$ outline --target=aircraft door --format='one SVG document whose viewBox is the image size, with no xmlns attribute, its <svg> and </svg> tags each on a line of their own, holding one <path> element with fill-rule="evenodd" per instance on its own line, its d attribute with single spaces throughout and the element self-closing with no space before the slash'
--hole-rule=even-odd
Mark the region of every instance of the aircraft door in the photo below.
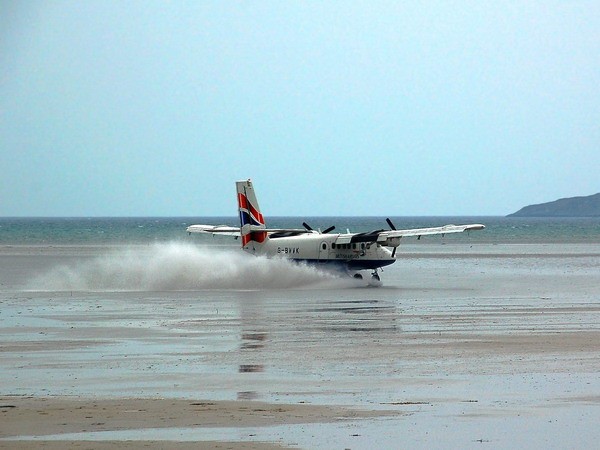
<svg viewBox="0 0 600 450">
<path fill-rule="evenodd" d="M 324 260 L 328 259 L 329 255 L 329 245 L 325 242 L 321 242 L 319 245 L 319 260 Z"/>
</svg>

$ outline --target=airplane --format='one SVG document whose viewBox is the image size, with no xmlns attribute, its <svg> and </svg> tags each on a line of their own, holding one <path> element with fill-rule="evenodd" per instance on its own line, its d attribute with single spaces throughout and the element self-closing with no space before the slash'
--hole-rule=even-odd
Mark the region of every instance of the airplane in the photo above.
<svg viewBox="0 0 600 450">
<path fill-rule="evenodd" d="M 483 224 L 449 225 L 437 227 L 397 230 L 389 217 L 385 220 L 390 228 L 358 233 L 331 233 L 335 228 L 335 225 L 323 230 L 315 230 L 303 221 L 303 229 L 281 229 L 267 228 L 264 217 L 260 210 L 252 180 L 236 181 L 238 208 L 240 220 L 240 228 L 224 225 L 189 225 L 186 232 L 241 237 L 242 250 L 258 256 L 281 257 L 296 261 L 332 267 L 357 279 L 364 279 L 361 270 L 372 270 L 370 286 L 382 286 L 378 270 L 396 261 L 396 252 L 402 238 L 430 235 L 442 235 L 467 231 L 481 230 L 485 228 Z"/>
</svg>

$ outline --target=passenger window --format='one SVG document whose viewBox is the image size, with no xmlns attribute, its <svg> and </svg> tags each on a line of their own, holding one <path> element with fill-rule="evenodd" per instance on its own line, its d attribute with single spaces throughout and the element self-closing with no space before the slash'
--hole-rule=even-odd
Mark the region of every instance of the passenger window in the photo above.
<svg viewBox="0 0 600 450">
<path fill-rule="evenodd" d="M 336 248 L 336 244 L 334 243 L 332 243 L 332 249 L 335 249 Z"/>
<path fill-rule="evenodd" d="M 326 250 L 327 248 L 327 247 L 326 243 L 323 243 L 322 246 L 322 250 Z"/>
</svg>

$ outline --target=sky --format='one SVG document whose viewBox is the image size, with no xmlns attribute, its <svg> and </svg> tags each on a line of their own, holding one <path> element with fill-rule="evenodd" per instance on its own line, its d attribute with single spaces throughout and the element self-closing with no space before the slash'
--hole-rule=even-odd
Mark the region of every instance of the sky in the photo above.
<svg viewBox="0 0 600 450">
<path fill-rule="evenodd" d="M 343 1 L 84 1 L 0 1 L 0 216 L 236 216 L 235 180 L 252 178 L 263 213 L 268 216 L 413 216 L 506 215 L 528 204 L 600 192 L 600 2 L 596 1 Z"/>
</svg>

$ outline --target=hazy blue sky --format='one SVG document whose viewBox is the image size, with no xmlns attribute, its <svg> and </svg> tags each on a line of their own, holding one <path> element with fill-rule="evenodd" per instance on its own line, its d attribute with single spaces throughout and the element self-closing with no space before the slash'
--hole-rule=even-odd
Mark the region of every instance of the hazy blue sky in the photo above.
<svg viewBox="0 0 600 450">
<path fill-rule="evenodd" d="M 257 2 L 48 1 L 0 0 L 0 216 L 45 216 L 235 215 L 234 180 L 252 177 L 265 215 L 505 215 L 527 204 L 600 192 L 600 1 L 537 1 Z"/>
</svg>

